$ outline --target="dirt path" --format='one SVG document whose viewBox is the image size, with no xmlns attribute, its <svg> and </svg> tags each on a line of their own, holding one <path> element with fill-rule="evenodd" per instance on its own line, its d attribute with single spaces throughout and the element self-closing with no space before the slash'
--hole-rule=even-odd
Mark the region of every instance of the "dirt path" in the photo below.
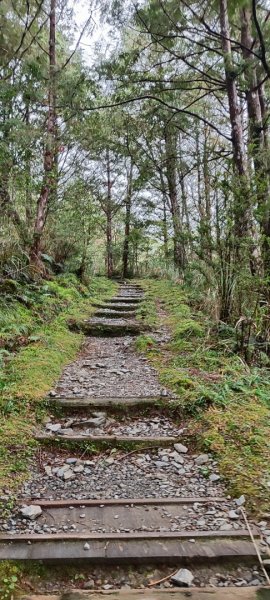
<svg viewBox="0 0 270 600">
<path fill-rule="evenodd" d="M 167 579 L 156 585 L 162 588 L 187 585 L 218 588 L 232 586 L 245 588 L 247 593 L 240 598 L 255 598 L 255 588 L 265 584 L 264 576 L 258 567 L 256 554 L 238 504 L 228 496 L 213 458 L 206 454 L 194 454 L 185 439 L 185 423 L 170 413 L 171 393 L 160 385 L 156 372 L 143 356 L 136 351 L 136 336 L 144 328 L 136 318 L 136 311 L 142 297 L 142 291 L 138 286 L 122 285 L 115 300 L 97 308 L 97 314 L 83 325 L 88 335 L 78 359 L 65 369 L 55 390 L 51 392 L 51 414 L 35 434 L 41 443 L 38 461 L 32 465 L 30 477 L 23 487 L 11 516 L 0 520 L 0 559 L 53 561 L 55 565 L 83 560 L 81 587 L 108 590 L 114 587 L 147 587 L 156 564 L 156 580 L 163 579 L 173 570 L 183 569 L 174 580 Z M 36 592 L 61 591 L 79 586 L 67 575 L 64 581 L 62 576 L 40 582 Z M 168 331 L 160 330 L 152 333 L 160 345 L 168 341 Z M 124 568 L 133 574 L 133 583 L 122 575 Z M 95 565 L 102 561 L 103 572 Z M 259 530 L 254 528 L 255 537 L 259 537 Z M 199 590 L 192 597 L 201 598 Z M 111 563 L 118 565 L 112 572 Z M 216 594 L 218 600 L 224 597 Z"/>
</svg>

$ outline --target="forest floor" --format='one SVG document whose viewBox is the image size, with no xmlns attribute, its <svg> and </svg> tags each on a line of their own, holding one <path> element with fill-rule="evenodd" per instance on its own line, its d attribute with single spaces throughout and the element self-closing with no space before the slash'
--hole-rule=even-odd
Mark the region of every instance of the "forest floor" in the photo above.
<svg viewBox="0 0 270 600">
<path fill-rule="evenodd" d="M 126 535 L 147 531 L 166 535 L 184 531 L 190 547 L 203 531 L 232 535 L 241 534 L 246 528 L 243 516 L 234 499 L 244 495 L 250 523 L 257 528 L 263 552 L 268 553 L 270 529 L 268 512 L 270 483 L 269 462 L 269 382 L 266 371 L 247 367 L 232 350 L 229 339 L 221 339 L 198 310 L 193 309 L 188 297 L 179 285 L 165 281 L 143 280 L 137 283 L 144 291 L 143 301 L 135 306 L 136 317 L 105 316 L 89 318 L 98 307 L 93 306 L 111 298 L 117 285 L 98 278 L 89 290 L 80 286 L 73 280 L 60 278 L 39 289 L 34 303 L 8 302 L 2 319 L 3 343 L 2 393 L 1 408 L 4 418 L 1 430 L 0 478 L 2 511 L 0 523 L 2 535 L 26 536 L 30 544 L 31 536 L 62 536 L 75 531 L 77 535 Z M 37 562 L 2 562 L 3 598 L 17 586 L 30 593 L 57 593 L 70 589 L 99 589 L 105 592 L 115 588 L 147 588 L 164 577 L 169 577 L 155 587 L 174 589 L 174 584 L 169 575 L 180 563 L 153 565 L 104 567 L 79 565 L 49 567 L 37 560 Z M 266 582 L 252 552 L 250 565 L 240 561 L 192 565 L 193 585 L 200 587 L 259 586 Z M 108 333 L 94 330 L 82 345 L 83 333 L 70 331 L 74 322 L 81 324 L 78 330 L 105 325 L 112 326 L 140 325 L 142 332 L 135 337 L 127 332 L 123 337 L 108 337 Z M 93 522 L 90 500 L 120 502 L 131 498 L 144 500 L 146 504 L 136 511 L 130 501 L 127 515 L 120 505 L 108 511 L 108 521 L 100 520 L 97 503 Z M 37 505 L 44 505 L 42 515 L 36 520 L 23 519 L 17 509 L 30 499 Z M 107 398 L 127 403 L 125 410 L 101 405 Z M 149 401 L 139 410 L 133 398 Z M 53 503 L 68 499 L 67 504 L 59 510 Z M 181 509 L 168 504 L 173 499 L 181 503 Z M 10 344 L 16 336 L 18 344 L 12 348 Z M 79 508 L 68 509 L 76 501 Z M 151 509 L 154 501 L 162 502 Z"/>
</svg>

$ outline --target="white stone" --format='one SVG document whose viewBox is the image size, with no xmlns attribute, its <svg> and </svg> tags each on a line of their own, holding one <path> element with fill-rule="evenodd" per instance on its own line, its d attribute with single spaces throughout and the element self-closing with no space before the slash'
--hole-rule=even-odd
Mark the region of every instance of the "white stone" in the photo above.
<svg viewBox="0 0 270 600">
<path fill-rule="evenodd" d="M 61 424 L 59 423 L 55 424 L 49 423 L 46 424 L 46 429 L 50 431 L 55 433 L 59 431 L 61 428 Z"/>
<path fill-rule="evenodd" d="M 63 475 L 63 478 L 65 481 L 70 479 L 75 476 L 74 475 L 73 471 L 70 469 L 66 471 L 65 471 Z"/>
<path fill-rule="evenodd" d="M 216 474 L 211 474 L 209 478 L 210 481 L 212 482 L 216 482 L 220 480 L 220 476 Z"/>
<path fill-rule="evenodd" d="M 179 453 L 184 453 L 184 454 L 188 452 L 188 448 L 182 444 L 181 443 L 178 443 L 174 444 L 174 446 L 175 450 Z"/>
<path fill-rule="evenodd" d="M 75 467 L 74 467 L 73 471 L 75 472 L 73 473 L 82 473 L 84 470 L 84 465 L 79 465 Z"/>
<path fill-rule="evenodd" d="M 208 454 L 202 454 L 195 458 L 195 463 L 198 465 L 203 465 L 209 462 L 210 459 Z"/>
<path fill-rule="evenodd" d="M 90 550 L 90 545 L 86 542 L 84 545 L 84 549 L 85 551 Z"/>
<path fill-rule="evenodd" d="M 242 495 L 237 499 L 236 498 L 235 503 L 238 505 L 236 506 L 241 506 L 245 504 L 245 497 L 246 496 Z"/>
<path fill-rule="evenodd" d="M 237 519 L 239 518 L 239 514 L 235 511 L 234 510 L 230 510 L 228 513 L 229 518 L 232 519 Z"/>
<path fill-rule="evenodd" d="M 181 587 L 188 587 L 191 585 L 194 578 L 192 572 L 187 569 L 180 569 L 176 574 L 171 577 L 171 580 L 177 585 Z"/>
<path fill-rule="evenodd" d="M 31 505 L 27 506 L 23 506 L 20 510 L 21 515 L 25 518 L 32 520 L 34 520 L 38 518 L 42 513 L 42 510 L 40 506 L 38 505 Z"/>
</svg>

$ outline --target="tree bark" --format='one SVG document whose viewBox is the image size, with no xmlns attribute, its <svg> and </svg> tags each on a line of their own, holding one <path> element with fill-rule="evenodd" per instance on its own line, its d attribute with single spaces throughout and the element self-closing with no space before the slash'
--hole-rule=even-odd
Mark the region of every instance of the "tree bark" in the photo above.
<svg viewBox="0 0 270 600">
<path fill-rule="evenodd" d="M 165 129 L 165 139 L 166 161 L 166 173 L 171 212 L 172 216 L 174 236 L 174 263 L 180 274 L 183 273 L 185 266 L 185 250 L 183 242 L 183 231 L 177 192 L 177 152 L 176 135 L 169 125 Z"/>
<path fill-rule="evenodd" d="M 232 54 L 230 38 L 230 28 L 229 24 L 227 0 L 220 0 L 220 24 L 222 45 L 224 60 L 225 77 L 229 108 L 231 126 L 232 144 L 234 163 L 236 172 L 239 177 L 239 183 L 237 192 L 235 194 L 235 204 L 234 209 L 236 246 L 238 247 L 238 256 L 240 255 L 239 248 L 241 240 L 247 236 L 249 230 L 250 214 L 250 194 L 249 177 L 247 164 L 241 115 L 236 83 L 236 74 L 232 60 Z"/>
<path fill-rule="evenodd" d="M 264 121 L 262 111 L 264 109 L 263 94 L 260 90 L 256 67 L 251 52 L 254 46 L 254 40 L 252 34 L 252 17 L 251 10 L 247 7 L 242 9 L 241 14 L 241 32 L 242 52 L 245 63 L 246 96 L 249 124 L 249 137 L 251 152 L 253 158 L 258 212 L 258 216 L 262 237 L 262 252 L 264 271 L 265 276 L 270 276 L 270 215 L 269 211 L 270 207 L 270 187 L 268 163 L 268 140 L 267 131 L 264 127 Z"/>
<path fill-rule="evenodd" d="M 48 110 L 46 130 L 46 139 L 43 158 L 44 173 L 42 186 L 38 200 L 34 228 L 33 241 L 30 253 L 30 263 L 34 272 L 44 273 L 44 267 L 40 257 L 42 249 L 42 238 L 48 212 L 50 195 L 53 193 L 56 184 L 55 179 L 56 175 L 55 170 L 56 158 L 56 101 L 55 78 L 56 56 L 56 0 L 50 0 L 49 51 L 49 70 L 48 93 Z"/>
<path fill-rule="evenodd" d="M 111 178 L 110 155 L 108 148 L 106 151 L 106 159 L 107 181 L 107 194 L 106 217 L 106 257 L 107 275 L 110 279 L 113 274 L 113 262 L 112 239 L 112 200 L 111 191 L 112 185 Z"/>
<path fill-rule="evenodd" d="M 123 258 L 122 256 L 123 264 L 123 277 L 127 279 L 130 275 L 129 256 L 129 250 L 130 228 L 131 213 L 132 193 L 132 186 L 133 168 L 133 164 L 131 160 L 130 170 L 128 176 L 127 192 L 126 196 L 125 207 L 125 229 L 123 249 Z"/>
</svg>

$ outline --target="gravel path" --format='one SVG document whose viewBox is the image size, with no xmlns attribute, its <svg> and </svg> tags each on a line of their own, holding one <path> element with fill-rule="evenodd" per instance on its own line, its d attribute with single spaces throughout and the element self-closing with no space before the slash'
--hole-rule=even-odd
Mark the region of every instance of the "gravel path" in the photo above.
<svg viewBox="0 0 270 600">
<path fill-rule="evenodd" d="M 86 339 L 81 354 L 77 360 L 64 369 L 62 376 L 55 390 L 56 394 L 63 397 L 104 396 L 117 397 L 133 396 L 157 396 L 170 394 L 160 384 L 155 370 L 144 357 L 137 353 L 134 348 L 134 338 L 129 336 L 122 338 L 108 338 L 90 337 Z"/>
<path fill-rule="evenodd" d="M 82 532 L 111 533 L 132 531 L 131 527 L 121 519 L 121 508 L 116 508 L 115 523 L 105 523 L 91 519 L 83 502 L 87 499 L 95 499 L 164 498 L 227 498 L 222 502 L 210 500 L 206 503 L 196 500 L 181 506 L 164 505 L 157 508 L 160 517 L 159 532 L 184 530 L 190 532 L 190 542 L 194 531 L 234 532 L 245 528 L 240 508 L 241 500 L 237 501 L 227 496 L 225 485 L 218 472 L 218 465 L 209 454 L 196 454 L 184 443 L 185 423 L 176 421 L 154 410 L 149 417 L 143 415 L 114 417 L 108 416 L 105 411 L 80 412 L 70 417 L 48 416 L 41 431 L 51 435 L 88 435 L 139 436 L 161 436 L 183 437 L 183 444 L 175 444 L 168 448 L 155 448 L 126 453 L 113 448 L 97 455 L 83 450 L 75 452 L 64 450 L 58 452 L 42 449 L 32 466 L 29 479 L 23 486 L 19 494 L 17 505 L 9 516 L 0 518 L 0 531 L 4 533 L 36 533 L 41 534 Z M 90 337 L 86 339 L 78 359 L 64 369 L 59 382 L 50 395 L 73 398 L 86 397 L 164 397 L 173 395 L 160 385 L 156 371 L 143 356 L 136 352 L 134 337 L 127 336 L 120 338 Z M 84 589 L 100 588 L 108 591 L 113 587 L 146 587 L 151 580 L 159 579 L 168 574 L 168 568 L 152 571 L 147 569 L 125 572 L 118 568 L 106 575 L 106 569 L 89 567 L 84 576 Z M 193 585 L 219 587 L 226 586 L 259 585 L 265 581 L 256 566 L 249 568 L 243 566 L 214 569 L 195 566 Z M 23 517 L 20 511 L 25 501 L 70 499 L 70 503 L 60 519 L 55 518 L 53 510 L 46 510 L 33 520 Z M 156 531 L 157 527 L 147 517 L 148 508 L 145 504 L 141 510 L 145 515 L 138 531 Z M 160 345 L 166 344 L 169 338 L 166 327 L 150 333 Z M 140 297 L 141 292 L 122 285 L 116 297 Z M 92 317 L 92 323 L 132 323 L 135 319 L 113 319 Z M 260 525 L 265 545 L 270 544 L 270 525 L 264 520 Z M 42 585 L 44 591 L 58 590 L 57 582 Z M 171 588 L 173 581 L 167 580 L 160 585 Z M 82 501 L 79 507 L 72 507 L 73 500 Z M 3 500 L 9 500 L 8 494 Z"/>
</svg>

